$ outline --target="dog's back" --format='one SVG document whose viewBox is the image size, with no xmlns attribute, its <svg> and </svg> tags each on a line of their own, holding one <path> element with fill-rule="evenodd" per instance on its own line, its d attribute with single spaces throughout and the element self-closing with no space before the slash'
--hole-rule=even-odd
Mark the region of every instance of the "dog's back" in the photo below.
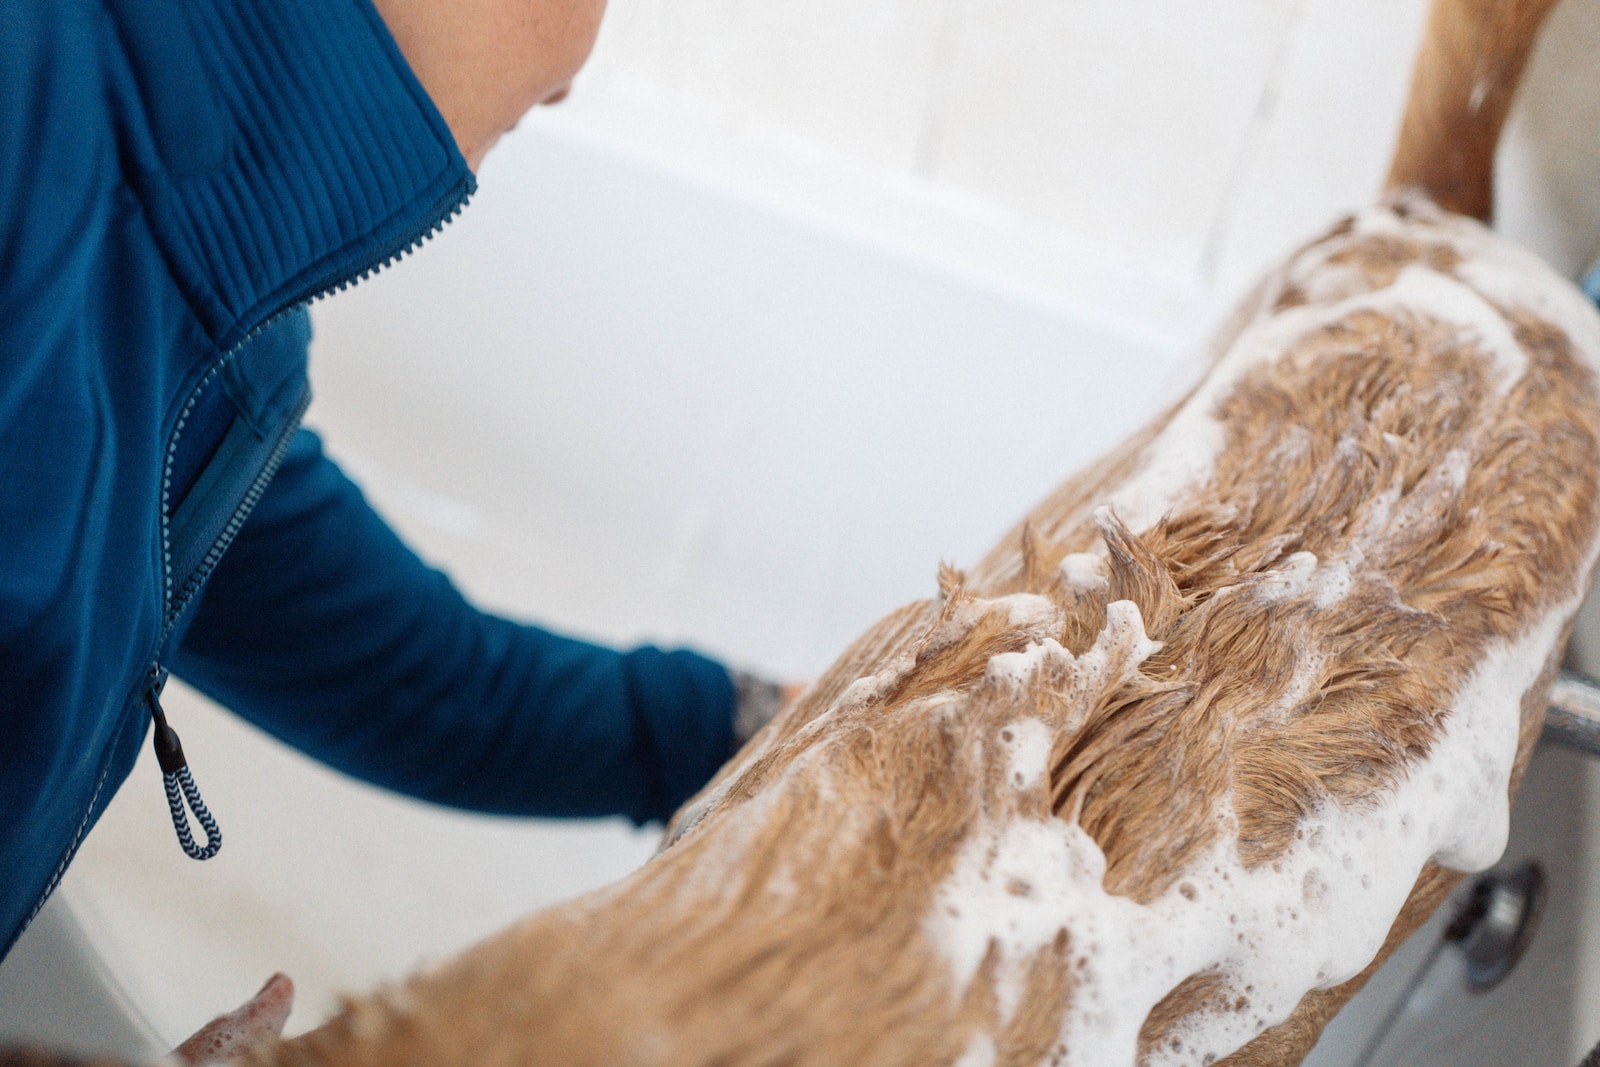
<svg viewBox="0 0 1600 1067">
<path fill-rule="evenodd" d="M 938 598 L 903 608 L 873 628 L 678 819 L 665 852 L 622 884 L 529 920 L 395 994 L 361 1002 L 324 1030 L 261 1057 L 271 1063 L 768 1064 L 1283 1064 L 1296 1062 L 1373 966 L 1435 907 L 1464 870 L 1490 865 L 1503 847 L 1509 798 L 1538 731 L 1555 660 L 1600 545 L 1599 317 L 1566 282 L 1473 222 L 1401 196 L 1341 224 L 1274 273 L 1203 383 L 1181 405 L 1053 496 L 967 576 L 945 571 Z"/>
</svg>

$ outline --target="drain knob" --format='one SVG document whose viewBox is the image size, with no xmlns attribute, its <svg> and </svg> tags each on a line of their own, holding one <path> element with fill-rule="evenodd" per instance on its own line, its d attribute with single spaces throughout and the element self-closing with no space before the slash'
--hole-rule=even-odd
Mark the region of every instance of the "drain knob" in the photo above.
<svg viewBox="0 0 1600 1067">
<path fill-rule="evenodd" d="M 1539 925 L 1545 896 L 1545 877 L 1541 867 L 1531 861 L 1514 867 L 1490 872 L 1480 877 L 1447 928 L 1444 939 L 1458 946 L 1467 961 L 1467 988 L 1476 993 L 1484 993 L 1494 988 L 1510 973 L 1524 953 Z"/>
</svg>

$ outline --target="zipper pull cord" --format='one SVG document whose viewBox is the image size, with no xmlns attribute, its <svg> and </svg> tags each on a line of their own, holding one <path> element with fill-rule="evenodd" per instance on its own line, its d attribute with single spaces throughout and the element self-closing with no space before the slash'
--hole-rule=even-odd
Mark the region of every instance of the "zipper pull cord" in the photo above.
<svg viewBox="0 0 1600 1067">
<path fill-rule="evenodd" d="M 190 770 L 177 733 L 168 724 L 158 697 L 166 679 L 164 672 L 156 675 L 145 696 L 154 721 L 153 740 L 173 825 L 181 848 L 191 858 L 200 861 L 208 860 L 217 854 L 221 846 L 220 828 L 204 802 Z M 185 802 L 206 835 L 206 843 L 203 847 L 197 844 L 191 832 Z"/>
</svg>

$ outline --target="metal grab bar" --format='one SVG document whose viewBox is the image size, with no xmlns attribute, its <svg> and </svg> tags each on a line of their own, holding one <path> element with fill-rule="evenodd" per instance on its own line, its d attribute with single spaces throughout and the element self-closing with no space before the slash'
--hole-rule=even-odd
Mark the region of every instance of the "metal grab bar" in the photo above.
<svg viewBox="0 0 1600 1067">
<path fill-rule="evenodd" d="M 1552 688 L 1541 739 L 1600 758 L 1600 682 L 1569 671 L 1561 671 Z"/>
</svg>

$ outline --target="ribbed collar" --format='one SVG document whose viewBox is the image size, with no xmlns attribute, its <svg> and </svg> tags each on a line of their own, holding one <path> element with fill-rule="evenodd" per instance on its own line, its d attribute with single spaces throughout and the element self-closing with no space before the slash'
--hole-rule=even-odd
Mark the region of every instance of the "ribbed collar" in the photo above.
<svg viewBox="0 0 1600 1067">
<path fill-rule="evenodd" d="M 108 0 L 140 102 L 128 124 L 135 146 L 123 168 L 150 217 L 153 232 L 184 296 L 219 349 L 230 350 L 283 312 L 353 280 L 408 250 L 460 209 L 476 183 L 440 114 L 412 73 L 370 0 Z"/>
</svg>

